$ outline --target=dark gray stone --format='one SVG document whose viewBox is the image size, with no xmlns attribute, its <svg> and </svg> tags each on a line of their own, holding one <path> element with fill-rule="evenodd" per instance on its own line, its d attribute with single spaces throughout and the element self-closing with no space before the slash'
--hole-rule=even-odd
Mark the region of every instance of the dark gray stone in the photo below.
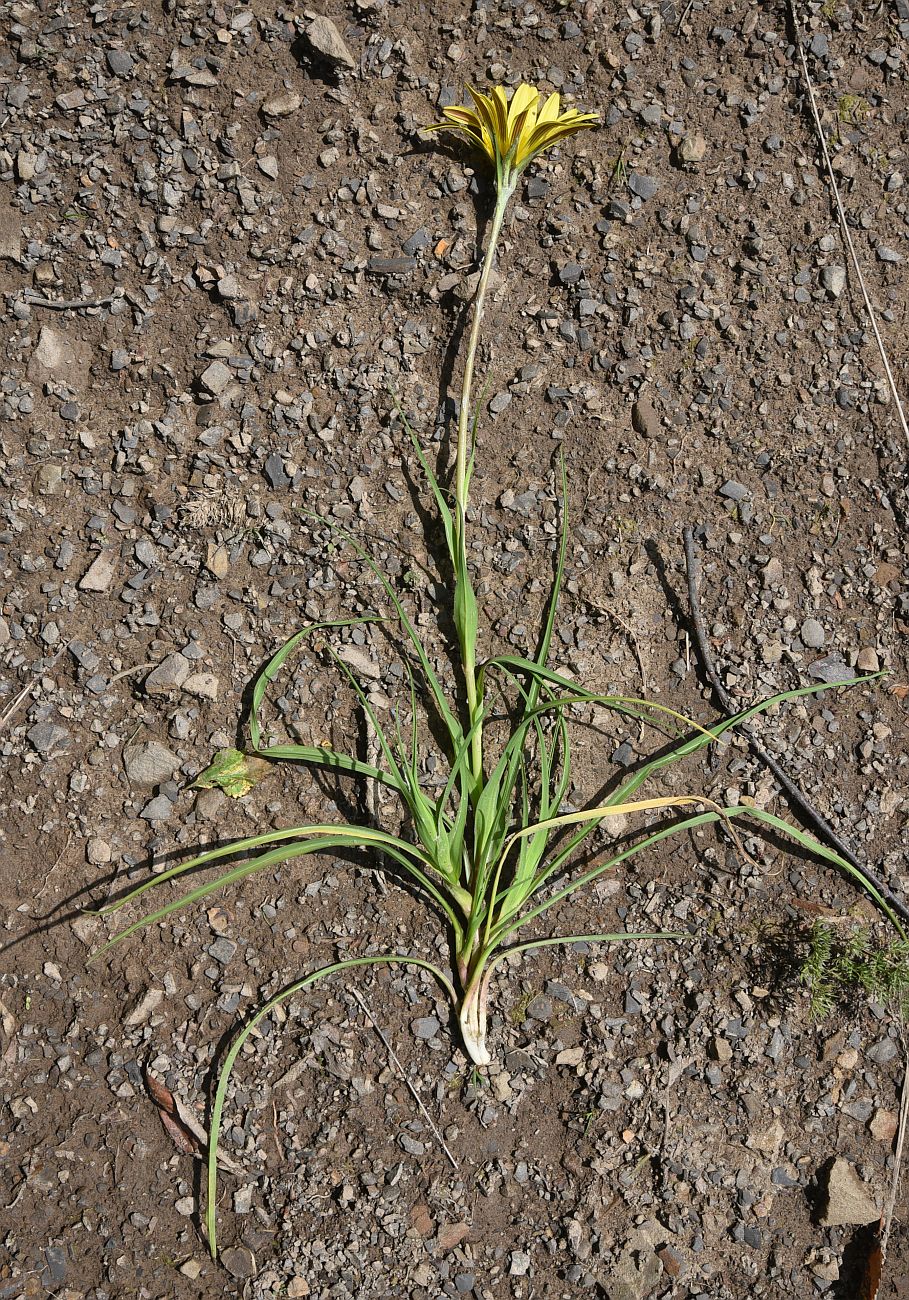
<svg viewBox="0 0 909 1300">
<path fill-rule="evenodd" d="M 27 737 L 30 743 L 38 753 L 45 757 L 49 757 L 67 748 L 71 742 L 71 735 L 63 726 L 47 721 L 38 723 L 31 727 L 27 733 Z"/>
<path fill-rule="evenodd" d="M 131 55 L 125 50 L 112 50 L 106 51 L 106 59 L 110 72 L 115 76 L 124 78 L 129 77 L 133 74 L 134 66 L 134 61 Z"/>
<path fill-rule="evenodd" d="M 263 473 L 270 487 L 275 490 L 284 489 L 290 486 L 292 480 L 285 471 L 283 461 L 279 453 L 273 451 L 267 458 L 263 467 Z"/>
<path fill-rule="evenodd" d="M 659 189 L 659 183 L 655 178 L 634 172 L 628 176 L 628 187 L 633 194 L 645 201 L 655 196 Z"/>
</svg>

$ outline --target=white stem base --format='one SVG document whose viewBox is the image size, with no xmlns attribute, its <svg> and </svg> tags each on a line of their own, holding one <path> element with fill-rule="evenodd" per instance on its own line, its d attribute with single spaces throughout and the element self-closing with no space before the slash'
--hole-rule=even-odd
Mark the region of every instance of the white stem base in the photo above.
<svg viewBox="0 0 909 1300">
<path fill-rule="evenodd" d="M 488 1066 L 491 1062 L 492 1058 L 486 1044 L 487 1019 L 486 1014 L 485 996 L 481 993 L 474 992 L 465 999 L 459 1011 L 459 1024 L 464 1045 L 470 1059 L 478 1066 Z"/>
</svg>

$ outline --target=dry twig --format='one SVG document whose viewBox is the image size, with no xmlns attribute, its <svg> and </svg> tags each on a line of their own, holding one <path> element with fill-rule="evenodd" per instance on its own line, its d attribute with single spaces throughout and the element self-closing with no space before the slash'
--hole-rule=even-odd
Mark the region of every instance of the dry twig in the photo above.
<svg viewBox="0 0 909 1300">
<path fill-rule="evenodd" d="M 909 445 L 909 424 L 899 394 L 885 345 L 877 321 L 877 316 L 868 291 L 852 236 L 847 221 L 825 136 L 803 45 L 802 33 L 794 0 L 790 0 L 789 7 L 802 70 L 812 115 L 829 182 L 834 198 L 843 239 L 848 251 L 881 358 L 890 390 L 905 439 Z"/>
<path fill-rule="evenodd" d="M 355 988 L 351 992 L 371 1022 L 386 1051 L 431 1129 L 439 1145 L 450 1163 L 455 1170 L 459 1172 L 459 1167 L 454 1157 L 444 1141 L 433 1119 L 413 1085 L 406 1074 L 387 1037 L 378 1024 L 363 996 Z"/>
<path fill-rule="evenodd" d="M 96 299 L 55 300 L 46 298 L 29 290 L 24 290 L 23 295 L 29 306 L 64 311 L 70 311 L 107 306 L 114 302 L 118 295 L 109 295 Z"/>
<path fill-rule="evenodd" d="M 753 755 L 772 773 L 790 804 L 806 818 L 821 838 L 852 866 L 880 895 L 892 910 L 909 921 L 909 909 L 868 866 L 859 859 L 854 851 L 786 773 L 777 760 L 773 758 L 755 738 L 746 724 L 741 729 Z M 705 674 L 721 708 L 730 715 L 740 712 L 720 679 L 710 648 L 708 635 L 700 605 L 695 548 L 693 530 L 687 526 L 683 532 L 689 602 L 697 652 Z"/>
<path fill-rule="evenodd" d="M 887 1248 L 895 1207 L 898 1189 L 901 1163 L 909 1118 L 909 1054 L 904 1054 L 904 1072 L 893 1174 L 883 1229 L 880 1240 L 882 1265 L 886 1257 Z"/>
<path fill-rule="evenodd" d="M 21 689 L 0 716 L 0 730 L 8 723 L 20 706 L 30 694 L 37 683 L 37 676 L 35 676 Z"/>
</svg>

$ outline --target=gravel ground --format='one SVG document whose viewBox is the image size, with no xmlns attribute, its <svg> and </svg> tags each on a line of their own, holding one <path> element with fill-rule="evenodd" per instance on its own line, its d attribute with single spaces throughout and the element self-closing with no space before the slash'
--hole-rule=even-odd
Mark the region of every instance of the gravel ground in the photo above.
<svg viewBox="0 0 909 1300">
<path fill-rule="evenodd" d="M 453 1170 L 352 989 L 327 983 L 268 1019 L 243 1056 L 226 1116 L 221 1268 L 208 1261 L 195 1214 L 201 1162 L 163 1126 L 147 1091 L 148 1070 L 201 1122 L 217 1047 L 260 998 L 333 958 L 391 948 L 439 958 L 445 937 L 411 895 L 350 859 L 307 860 L 251 880 L 86 966 L 111 926 L 80 911 L 199 844 L 347 809 L 359 796 L 302 772 L 277 772 L 240 803 L 187 785 L 234 734 L 251 675 L 301 623 L 375 607 L 376 584 L 310 511 L 354 530 L 394 579 L 428 636 L 445 581 L 391 390 L 442 470 L 449 466 L 450 386 L 488 205 L 463 149 L 418 133 L 464 86 L 512 76 L 557 89 L 605 119 L 529 175 L 506 232 L 481 369 L 491 377 L 471 523 L 488 647 L 529 645 L 546 596 L 558 523 L 557 453 L 566 455 L 574 542 L 554 658 L 591 687 L 646 693 L 707 721 L 714 715 L 689 642 L 681 527 L 699 526 L 705 614 L 724 682 L 737 702 L 881 666 L 886 682 L 787 707 L 762 726 L 763 740 L 897 893 L 906 894 L 907 455 L 818 165 L 788 13 L 780 4 L 486 4 L 437 16 L 408 0 L 357 0 L 322 17 L 265 3 L 0 3 L 0 309 L 2 313 L 0 595 L 0 888 L 5 920 L 0 1017 L 1 1297 L 569 1297 L 854 1297 L 868 1229 L 888 1196 L 905 1049 L 889 1010 L 865 1002 L 816 1025 L 791 974 L 806 916 L 868 909 L 849 882 L 778 843 L 750 841 L 747 865 L 716 836 L 679 841 L 604 883 L 559 915 L 553 930 L 690 929 L 691 942 L 544 951 L 503 966 L 494 990 L 491 1070 L 473 1074 L 437 990 L 419 974 L 383 971 L 354 981 L 455 1156 Z M 902 393 L 908 392 L 907 0 L 853 6 L 829 0 L 801 9 L 810 64 L 853 231 Z M 277 697 L 275 731 L 315 743 L 366 744 L 353 701 L 314 647 Z M 581 718 L 573 804 L 585 801 L 654 742 L 603 715 Z M 674 782 L 787 812 L 771 778 L 736 744 Z M 405 682 L 393 637 L 358 630 L 339 638 L 386 715 Z M 909 1295 L 905 1195 L 899 1195 L 882 1299 Z"/>
</svg>

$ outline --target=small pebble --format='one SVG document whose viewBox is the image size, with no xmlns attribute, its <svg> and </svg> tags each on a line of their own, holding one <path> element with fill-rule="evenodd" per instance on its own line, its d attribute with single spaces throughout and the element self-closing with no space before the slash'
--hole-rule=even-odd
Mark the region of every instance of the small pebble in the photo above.
<svg viewBox="0 0 909 1300">
<path fill-rule="evenodd" d="M 440 1028 L 440 1023 L 435 1016 L 431 1015 L 417 1018 L 411 1022 L 411 1028 L 415 1037 L 422 1040 L 429 1040 L 435 1038 Z"/>
<path fill-rule="evenodd" d="M 819 621 L 813 618 L 808 618 L 803 622 L 800 633 L 803 644 L 810 649 L 820 649 L 825 643 L 825 632 Z"/>
</svg>

